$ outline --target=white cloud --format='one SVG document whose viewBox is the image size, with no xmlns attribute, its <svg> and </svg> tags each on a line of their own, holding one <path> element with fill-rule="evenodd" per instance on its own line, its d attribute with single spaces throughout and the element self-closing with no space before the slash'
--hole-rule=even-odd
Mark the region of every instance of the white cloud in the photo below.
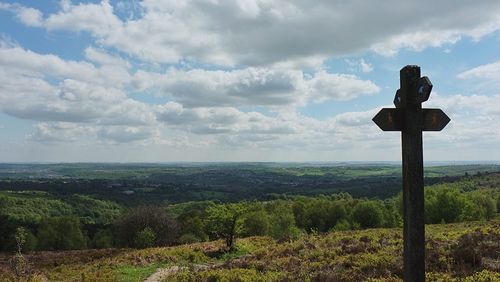
<svg viewBox="0 0 500 282">
<path fill-rule="evenodd" d="M 90 3 L 74 5 L 69 2 L 71 1 L 62 1 L 62 9 L 60 12 L 50 15 L 44 19 L 44 26 L 49 30 L 53 30 L 62 29 L 74 31 L 87 31 L 98 37 L 108 36 L 110 32 L 119 32 L 122 27 L 122 23 L 117 16 L 113 14 L 113 8 L 109 2 L 110 1 L 103 1 L 99 4 L 88 4 Z"/>
<path fill-rule="evenodd" d="M 428 31 L 419 31 L 410 33 L 398 34 L 391 37 L 384 41 L 375 43 L 371 47 L 372 50 L 379 54 L 386 56 L 394 56 L 399 50 L 404 48 L 419 52 L 429 47 L 438 47 L 448 43 L 455 43 L 460 40 L 462 35 L 465 35 L 463 31 L 451 30 L 441 31 L 443 30 L 432 30 Z"/>
<path fill-rule="evenodd" d="M 463 79 L 472 79 L 472 78 L 484 80 L 494 80 L 498 82 L 500 82 L 500 60 L 495 62 L 479 66 L 460 73 L 459 75 L 458 73 L 458 78 Z"/>
<path fill-rule="evenodd" d="M 168 125 L 197 134 L 221 134 L 225 133 L 254 134 L 293 134 L 297 132 L 294 124 L 281 117 L 269 117 L 257 112 L 243 112 L 235 108 L 230 107 L 208 108 L 196 108 L 192 109 L 183 107 L 177 103 L 170 102 L 160 107 L 158 111 L 158 119 Z"/>
<path fill-rule="evenodd" d="M 311 77 L 306 77 L 302 71 L 285 69 L 252 68 L 230 71 L 213 71 L 198 69 L 183 71 L 172 69 L 163 75 L 155 73 L 137 72 L 134 78 L 133 84 L 140 89 L 154 88 L 164 95 L 168 95 L 172 97 L 178 102 L 188 107 L 214 107 L 260 105 L 265 106 L 285 106 L 312 101 L 319 102 L 327 100 L 349 100 L 360 96 L 373 94 L 379 92 L 379 87 L 370 81 L 362 80 L 353 75 L 333 74 L 322 71 L 314 72 Z"/>
<path fill-rule="evenodd" d="M 33 8 L 27 8 L 23 7 L 18 10 L 18 12 L 17 16 L 21 22 L 28 26 L 39 27 L 43 25 L 42 17 L 42 13 L 38 10 Z"/>
<path fill-rule="evenodd" d="M 79 125 L 74 123 L 62 122 L 57 122 L 55 123 L 39 123 L 34 125 L 34 131 L 27 137 L 31 140 L 39 142 L 73 142 L 84 143 L 95 136 L 96 132 L 96 129 L 90 126 L 86 125 Z"/>
<path fill-rule="evenodd" d="M 65 2 L 63 10 L 43 18 L 43 26 L 50 30 L 87 31 L 104 45 L 116 48 L 138 58 L 152 62 L 175 63 L 185 59 L 218 65 L 238 65 L 257 66 L 344 55 L 363 50 L 371 49 L 381 54 L 392 55 L 402 48 L 419 51 L 424 49 L 458 41 L 463 37 L 478 39 L 485 35 L 500 29 L 500 3 L 496 1 L 473 2 L 439 1 L 423 1 L 411 3 L 394 0 L 381 4 L 376 2 L 356 1 L 341 4 L 335 1 L 317 1 L 310 3 L 299 1 L 196 1 L 173 3 L 166 1 L 141 1 L 141 17 L 122 20 L 116 16 L 110 3 L 106 1 L 96 4 L 91 3 L 74 5 Z M 31 10 L 31 23 L 39 23 L 38 12 Z"/>
<path fill-rule="evenodd" d="M 110 55 L 105 50 L 101 50 L 91 47 L 89 47 L 85 49 L 85 56 L 88 60 L 96 63 L 99 64 L 104 67 L 115 67 L 121 70 L 123 69 L 127 69 L 131 66 L 129 62 L 119 57 Z"/>
<path fill-rule="evenodd" d="M 158 135 L 157 130 L 147 127 L 142 127 L 120 126 L 112 126 L 110 127 L 102 127 L 97 133 L 100 139 L 108 140 L 119 143 L 125 143 L 150 139 Z"/>
<path fill-rule="evenodd" d="M 338 100 L 349 100 L 362 95 L 373 94 L 379 92 L 380 89 L 377 85 L 370 81 L 363 81 L 352 75 L 338 74 L 331 74 L 321 70 L 320 72 L 316 73 L 314 77 L 306 81 L 307 91 L 313 101 L 320 102 L 331 99 Z"/>
<path fill-rule="evenodd" d="M 245 69 L 232 71 L 210 71 L 198 69 L 187 71 L 183 71 L 171 70 L 164 75 L 159 83 L 161 91 L 172 96 L 179 102 L 188 107 L 207 106 L 216 106 L 271 105 L 285 105 L 290 104 L 298 100 L 300 94 L 296 92 L 302 82 L 302 71 L 261 69 L 249 68 Z"/>
<path fill-rule="evenodd" d="M 437 3 L 430 1 L 410 3 L 395 0 L 383 3 L 362 1 L 271 1 L 267 0 L 231 1 L 158 1 L 148 0 L 136 5 L 120 3 L 114 7 L 108 2 L 74 4 L 70 1 L 61 1 L 59 12 L 43 15 L 40 10 L 15 4 L 0 4 L 0 9 L 15 12 L 15 19 L 30 27 L 42 27 L 52 33 L 61 30 L 90 33 L 91 41 L 80 60 L 66 60 L 55 54 L 41 54 L 24 48 L 2 33 L 0 43 L 0 112 L 36 122 L 29 140 L 40 142 L 107 144 L 119 147 L 126 143 L 156 145 L 188 151 L 198 147 L 213 155 L 224 150 L 247 150 L 247 156 L 257 150 L 281 151 L 286 157 L 296 151 L 313 153 L 309 159 L 326 158 L 331 151 L 349 158 L 352 152 L 372 152 L 380 150 L 382 159 L 387 150 L 397 151 L 400 145 L 399 135 L 381 132 L 370 120 L 380 108 L 354 112 L 344 112 L 328 118 L 314 118 L 298 113 L 299 107 L 326 101 L 344 101 L 380 92 L 381 88 L 372 81 L 354 75 L 325 72 L 324 60 L 353 54 L 358 59 L 350 61 L 353 73 L 367 73 L 375 69 L 370 62 L 360 58 L 367 49 L 383 55 L 394 55 L 402 49 L 417 51 L 454 43 L 467 36 L 475 40 L 500 29 L 500 1 L 469 3 L 448 0 Z M 429 148 L 447 143 L 451 148 L 500 142 L 497 103 L 499 96 L 476 95 L 434 96 L 429 103 L 444 108 L 453 120 L 441 135 L 426 134 Z M 457 78 L 499 85 L 500 63 L 496 62 L 461 72 Z M 478 142 L 477 135 L 485 138 Z"/>
<path fill-rule="evenodd" d="M 360 62 L 361 71 L 365 73 L 370 72 L 374 71 L 373 70 L 373 66 L 369 63 L 367 61 L 366 63 L 364 59 L 360 59 L 360 60 L 359 64 Z"/>
<path fill-rule="evenodd" d="M 6 48 L 0 48 L 0 63 L 2 67 L 0 71 L 0 108 L 3 112 L 21 118 L 42 121 L 82 122 L 104 124 L 148 124 L 155 121 L 154 115 L 148 107 L 144 104 L 128 98 L 122 88 L 127 82 L 129 75 L 125 65 L 107 55 L 93 51 L 86 52 L 95 58 L 106 61 L 104 66 L 97 67 L 88 62 L 66 61 L 54 55 L 43 55 L 15 47 L 6 46 Z M 115 66 L 109 63 L 116 62 Z"/>
<path fill-rule="evenodd" d="M 4 69 L 8 69 L 11 75 L 39 77 L 49 77 L 59 79 L 66 79 L 68 78 L 80 80 L 93 84 L 112 86 L 119 86 L 125 83 L 130 79 L 127 70 L 123 68 L 111 66 L 103 66 L 99 68 L 88 62 L 84 61 L 66 61 L 55 55 L 49 54 L 40 54 L 18 47 L 11 48 L 0 48 L 0 63 Z"/>
<path fill-rule="evenodd" d="M 127 126 L 105 126 L 82 124 L 67 122 L 44 122 L 33 125 L 33 131 L 28 137 L 29 140 L 38 142 L 49 143 L 68 143 L 68 142 L 80 144 L 111 143 L 127 143 L 143 141 L 150 143 L 158 137 L 158 131 L 156 128 L 144 126 L 139 127 Z"/>
<path fill-rule="evenodd" d="M 491 94 L 500 94 L 500 60 L 492 63 L 481 65 L 468 70 L 462 72 L 457 75 L 458 78 L 465 82 L 465 86 L 468 91 L 473 93 L 486 95 Z"/>
</svg>

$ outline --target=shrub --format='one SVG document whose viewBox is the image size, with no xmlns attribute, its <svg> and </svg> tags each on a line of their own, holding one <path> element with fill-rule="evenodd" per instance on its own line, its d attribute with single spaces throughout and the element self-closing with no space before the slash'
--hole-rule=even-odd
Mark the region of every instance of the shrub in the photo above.
<svg viewBox="0 0 500 282">
<path fill-rule="evenodd" d="M 383 218 L 384 216 L 383 211 L 384 207 L 382 205 L 379 201 L 362 201 L 355 206 L 352 213 L 353 221 L 357 222 L 362 228 L 366 228 L 381 227 L 383 224 Z"/>
<path fill-rule="evenodd" d="M 134 243 L 134 247 L 139 248 L 145 248 L 152 247 L 155 243 L 156 236 L 154 232 L 150 227 L 147 227 L 137 233 L 135 239 Z"/>
<path fill-rule="evenodd" d="M 452 257 L 457 264 L 465 265 L 469 265 L 473 267 L 482 267 L 483 257 L 497 259 L 500 252 L 500 233 L 491 232 L 487 233 L 483 233 L 480 229 L 476 231 L 462 235 L 452 250 Z"/>
<path fill-rule="evenodd" d="M 49 218 L 45 218 L 41 220 L 37 233 L 38 241 L 37 249 L 42 250 L 62 250 L 81 249 L 86 247 L 86 240 L 80 228 L 80 220 L 76 217 L 53 217 Z"/>
<path fill-rule="evenodd" d="M 94 236 L 92 242 L 93 247 L 98 249 L 103 248 L 111 248 L 113 245 L 113 235 L 111 230 L 109 229 L 100 229 Z"/>
<path fill-rule="evenodd" d="M 146 228 L 150 228 L 155 235 L 154 246 L 167 246 L 176 243 L 179 230 L 179 227 L 176 220 L 162 208 L 150 206 L 142 206 L 130 210 L 115 222 L 115 239 L 120 246 L 131 247 L 135 246 L 137 234 Z"/>
<path fill-rule="evenodd" d="M 260 236 L 269 234 L 270 224 L 270 220 L 268 215 L 263 209 L 246 214 L 243 220 L 244 232 L 244 236 Z"/>
</svg>

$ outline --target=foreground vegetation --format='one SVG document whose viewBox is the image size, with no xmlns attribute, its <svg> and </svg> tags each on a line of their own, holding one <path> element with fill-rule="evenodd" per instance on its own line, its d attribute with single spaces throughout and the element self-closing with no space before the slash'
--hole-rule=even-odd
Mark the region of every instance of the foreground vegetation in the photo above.
<svg viewBox="0 0 500 282">
<path fill-rule="evenodd" d="M 161 248 L 150 248 L 139 250 L 123 249 L 33 253 L 25 255 L 29 265 L 18 278 L 6 264 L 7 257 L 0 257 L 0 262 L 4 262 L 0 270 L 0 281 L 13 281 L 17 279 L 35 281 L 106 281 L 141 281 L 160 268 L 172 269 L 168 277 L 162 277 L 166 281 L 366 281 L 399 281 L 402 276 L 402 230 L 380 228 L 354 231 L 334 231 L 322 234 L 303 235 L 295 240 L 277 241 L 269 237 L 251 237 L 238 240 L 234 252 L 224 252 L 224 242 L 217 241 Z M 500 221 L 493 220 L 486 222 L 472 222 L 452 224 L 427 225 L 426 230 L 426 274 L 428 281 L 500 281 Z"/>
<path fill-rule="evenodd" d="M 157 173 L 148 176 L 145 183 L 122 178 L 121 182 L 98 179 L 72 179 L 40 180 L 11 178 L 0 180 L 0 186 L 7 185 L 8 189 L 0 189 L 0 254 L 0 281 L 18 279 L 66 281 L 139 281 L 162 267 L 169 280 L 182 281 L 341 281 L 377 279 L 397 280 L 401 277 L 402 245 L 402 203 L 400 194 L 388 197 L 385 191 L 374 197 L 356 197 L 346 192 L 318 194 L 316 188 L 333 179 L 330 185 L 363 184 L 366 189 L 376 193 L 383 182 L 392 185 L 398 181 L 392 174 L 395 167 L 353 167 L 351 171 L 340 167 L 266 167 L 261 175 L 259 169 L 228 172 L 230 183 L 236 183 L 235 193 L 239 195 L 227 197 L 233 190 L 222 187 L 223 195 L 209 189 L 198 189 L 201 184 L 195 179 L 174 189 L 175 193 L 184 193 L 182 187 L 190 187 L 199 192 L 236 201 L 207 200 L 176 203 L 159 201 L 149 202 L 149 197 L 165 192 L 163 188 L 177 185 L 148 181 L 166 173 L 159 168 L 144 168 Z M 468 172 L 473 166 L 450 168 L 451 176 L 434 176 L 425 189 L 425 221 L 429 226 L 427 235 L 427 263 L 429 280 L 494 281 L 498 278 L 500 245 L 498 213 L 500 206 L 500 172 Z M 239 180 L 233 182 L 233 175 L 246 175 L 245 179 L 258 183 L 275 179 L 250 193 L 255 194 L 272 183 L 284 191 L 291 187 L 291 192 L 239 202 L 240 191 Z M 196 167 L 208 179 L 208 188 L 222 180 L 223 168 L 213 173 Z M 179 168 L 174 177 L 180 183 L 193 175 L 191 169 Z M 133 197 L 139 206 L 121 200 L 113 201 L 100 196 L 117 194 L 123 197 Z M 139 182 L 149 187 L 133 188 Z M 313 192 L 295 193 L 311 188 Z M 73 183 L 77 187 L 66 190 Z M 431 171 L 438 174 L 440 168 Z"/>
<path fill-rule="evenodd" d="M 190 202 L 157 206 L 141 206 L 127 209 L 115 203 L 80 195 L 69 195 L 62 199 L 51 199 L 47 193 L 37 191 L 0 192 L 0 251 L 12 251 L 16 249 L 15 234 L 19 226 L 26 230 L 26 241 L 23 247 L 25 251 L 64 250 L 93 248 L 128 247 L 141 248 L 199 242 L 210 240 L 224 239 L 228 249 L 233 249 L 233 243 L 237 237 L 268 236 L 278 240 L 298 239 L 303 233 L 320 233 L 336 230 L 353 230 L 382 227 L 402 227 L 402 206 L 401 195 L 385 199 L 354 198 L 346 193 L 310 197 L 302 196 L 281 196 L 274 200 L 227 203 L 212 201 Z M 480 175 L 463 177 L 456 181 L 428 186 L 425 190 L 425 223 L 448 223 L 479 220 L 490 220 L 496 216 L 500 202 L 500 173 L 489 173 Z"/>
</svg>

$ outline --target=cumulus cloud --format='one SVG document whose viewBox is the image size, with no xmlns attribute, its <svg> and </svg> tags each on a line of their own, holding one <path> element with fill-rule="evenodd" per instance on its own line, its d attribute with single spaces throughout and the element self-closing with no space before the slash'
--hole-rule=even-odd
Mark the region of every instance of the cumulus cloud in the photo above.
<svg viewBox="0 0 500 282">
<path fill-rule="evenodd" d="M 359 64 L 360 62 L 361 71 L 365 73 L 373 71 L 373 66 L 369 63 L 364 60 L 365 59 L 360 59 L 360 60 Z"/>
<path fill-rule="evenodd" d="M 28 136 L 29 140 L 41 142 L 85 142 L 94 138 L 96 133 L 96 129 L 90 126 L 86 125 L 81 125 L 73 123 L 64 122 L 60 122 L 48 123 L 44 122 L 33 125 L 33 132 Z"/>
<path fill-rule="evenodd" d="M 118 126 L 114 126 L 110 127 L 103 127 L 96 133 L 100 139 L 108 140 L 119 143 L 126 143 L 143 140 L 147 140 L 153 137 L 158 134 L 153 128 L 145 127 Z"/>
<path fill-rule="evenodd" d="M 345 101 L 380 92 L 382 86 L 362 77 L 375 69 L 369 60 L 359 59 L 369 50 L 389 57 L 404 49 L 416 51 L 455 43 L 465 37 L 476 40 L 500 29 L 500 2 L 428 1 L 410 3 L 393 0 L 384 3 L 361 1 L 276 1 L 260 0 L 238 1 L 158 1 L 148 0 L 132 4 L 103 1 L 96 3 L 75 3 L 66 0 L 61 2 L 58 12 L 44 14 L 35 8 L 14 4 L 0 3 L 0 9 L 15 13 L 13 19 L 29 27 L 42 28 L 49 32 L 66 31 L 89 34 L 91 41 L 78 60 L 66 60 L 55 54 L 41 54 L 23 47 L 2 33 L 0 42 L 0 112 L 36 122 L 29 140 L 40 142 L 71 142 L 108 143 L 118 146 L 122 143 L 140 143 L 209 148 L 262 148 L 290 151 L 297 148 L 317 152 L 399 148 L 399 134 L 384 134 L 370 121 L 380 107 L 359 111 L 339 113 L 335 116 L 316 118 L 301 114 L 297 110 L 308 105 L 328 101 Z M 445 96 L 433 95 L 432 103 L 444 109 L 453 119 L 444 135 L 429 135 L 430 144 L 472 144 L 477 135 L 488 137 L 489 142 L 500 142 L 497 131 L 499 110 L 495 106 L 499 95 L 463 95 Z M 474 67 L 457 75 L 459 79 L 484 81 L 498 86 L 500 62 Z M 355 54 L 350 71 L 357 75 L 327 71 L 325 60 Z"/>
<path fill-rule="evenodd" d="M 66 1 L 61 10 L 42 19 L 42 25 L 49 30 L 87 31 L 104 45 L 116 48 L 140 59 L 154 62 L 175 63 L 185 59 L 218 65 L 239 65 L 258 66 L 309 58 L 340 56 L 363 50 L 371 49 L 380 54 L 392 55 L 402 48 L 418 50 L 455 42 L 463 37 L 479 38 L 500 28 L 499 2 L 493 1 L 472 2 L 440 1 L 422 1 L 413 4 L 394 0 L 383 4 L 363 1 L 351 1 L 341 4 L 336 1 L 317 1 L 310 3 L 299 1 L 277 1 L 254 0 L 250 1 L 192 1 L 173 4 L 167 1 L 144 1 L 140 3 L 141 17 L 122 20 L 115 14 L 113 6 L 107 1 L 73 5 Z M 31 9 L 26 23 L 39 24 L 40 20 L 39 13 Z"/>
<path fill-rule="evenodd" d="M 331 74 L 321 71 L 306 77 L 301 71 L 263 68 L 252 68 L 230 71 L 187 70 L 183 71 L 173 69 L 163 74 L 141 71 L 130 74 L 130 66 L 122 59 L 92 47 L 86 48 L 85 55 L 89 61 L 66 61 L 54 55 L 43 55 L 17 47 L 0 48 L 0 61 L 5 67 L 0 72 L 0 109 L 5 113 L 21 118 L 45 122 L 36 125 L 30 140 L 55 142 L 81 140 L 106 140 L 119 143 L 143 140 L 159 141 L 162 126 L 195 135 L 218 135 L 216 142 L 231 140 L 228 135 L 242 136 L 254 144 L 287 139 L 283 136 L 301 134 L 314 128 L 321 132 L 325 129 L 322 122 L 292 113 L 280 113 L 273 116 L 253 111 L 245 112 L 237 108 L 243 105 L 287 105 L 305 99 L 351 99 L 359 95 L 369 94 L 379 90 L 372 82 L 364 81 L 350 75 Z M 161 105 L 149 105 L 128 97 L 122 88 L 137 81 L 136 87 L 157 88 L 173 97 L 177 101 Z M 106 68 L 124 70 L 116 85 L 104 78 L 114 72 Z M 127 82 L 125 77 L 133 77 L 132 81 Z"/>
<path fill-rule="evenodd" d="M 314 77 L 305 82 L 307 91 L 313 101 L 320 102 L 331 99 L 338 100 L 349 100 L 357 96 L 377 93 L 380 89 L 377 85 L 370 81 L 363 81 L 352 75 L 338 74 L 331 74 L 321 70 L 320 72 L 316 73 Z"/>
<path fill-rule="evenodd" d="M 91 124 L 83 124 L 68 122 L 43 122 L 34 125 L 32 133 L 28 135 L 28 139 L 32 141 L 47 143 L 60 143 L 75 142 L 79 144 L 106 143 L 127 143 L 143 141 L 154 141 L 158 136 L 158 130 L 152 127 L 117 126 L 103 126 Z"/>
<path fill-rule="evenodd" d="M 172 96 L 179 102 L 189 107 L 202 106 L 259 105 L 284 105 L 293 103 L 299 99 L 297 91 L 303 79 L 301 71 L 261 69 L 249 68 L 245 69 L 232 71 L 210 71 L 198 69 L 187 71 L 182 71 L 172 70 L 165 74 L 159 83 L 162 91 Z"/>
<path fill-rule="evenodd" d="M 168 125 L 184 129 L 196 134 L 210 134 L 233 133 L 248 134 L 246 133 L 259 134 L 293 134 L 296 130 L 294 123 L 279 117 L 272 118 L 257 112 L 243 112 L 235 108 L 229 107 L 207 108 L 185 108 L 180 104 L 171 102 L 161 106 L 158 111 L 158 119 Z"/>
<path fill-rule="evenodd" d="M 327 100 L 349 100 L 360 96 L 373 94 L 379 92 L 379 87 L 370 81 L 362 80 L 355 76 L 343 74 L 332 74 L 325 71 L 319 71 L 309 76 L 298 70 L 259 68 L 248 68 L 234 71 L 214 71 L 199 69 L 181 71 L 173 69 L 162 75 L 156 73 L 136 72 L 134 85 L 139 88 L 158 88 L 161 94 L 171 96 L 178 102 L 187 107 L 214 107 L 256 105 L 267 106 L 281 106 L 304 103 L 310 101 L 320 102 Z"/>
<path fill-rule="evenodd" d="M 6 48 L 0 48 L 0 63 L 2 67 L 0 71 L 0 108 L 3 112 L 17 117 L 39 121 L 50 121 L 95 123 L 104 124 L 147 124 L 154 121 L 154 116 L 147 105 L 128 98 L 122 88 L 127 82 L 129 74 L 120 60 L 114 59 L 110 56 L 92 50 L 87 52 L 96 60 L 106 61 L 106 66 L 97 67 L 89 62 L 66 61 L 54 55 L 44 55 L 20 48 L 7 46 Z M 117 63 L 110 65 L 111 61 Z"/>
<path fill-rule="evenodd" d="M 112 65 L 108 65 L 97 67 L 89 62 L 85 61 L 78 61 L 64 60 L 57 56 L 52 54 L 41 54 L 19 47 L 13 47 L 9 48 L 0 48 L 0 64 L 13 75 L 37 77 L 48 77 L 58 79 L 63 79 L 70 78 L 85 81 L 94 84 L 113 86 L 120 86 L 130 79 L 129 74 L 123 67 L 119 67 Z"/>
<path fill-rule="evenodd" d="M 473 79 L 490 80 L 494 80 L 498 83 L 500 83 L 500 61 L 495 62 L 479 66 L 460 73 L 459 75 L 458 73 L 458 78 L 463 79 Z"/>
<path fill-rule="evenodd" d="M 21 22 L 29 26 L 38 27 L 42 26 L 43 22 L 42 17 L 42 13 L 38 10 L 33 8 L 29 8 L 23 7 L 18 9 L 18 13 L 17 16 Z"/>
</svg>

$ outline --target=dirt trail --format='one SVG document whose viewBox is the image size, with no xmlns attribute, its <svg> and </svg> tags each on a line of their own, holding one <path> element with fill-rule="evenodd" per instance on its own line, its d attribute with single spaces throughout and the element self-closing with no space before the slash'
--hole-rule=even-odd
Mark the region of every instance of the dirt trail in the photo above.
<svg viewBox="0 0 500 282">
<path fill-rule="evenodd" d="M 211 264 L 194 264 L 189 268 L 187 267 L 173 266 L 166 268 L 161 268 L 157 269 L 157 271 L 147 278 L 144 282 L 158 282 L 165 281 L 166 278 L 170 276 L 174 275 L 181 271 L 188 269 L 190 269 L 193 271 L 197 271 L 209 269 L 220 268 L 224 266 L 224 263 L 213 263 Z"/>
<path fill-rule="evenodd" d="M 146 282 L 158 282 L 163 281 L 168 277 L 175 274 L 183 269 L 185 269 L 178 266 L 171 266 L 173 267 L 165 268 L 160 268 L 154 273 L 145 280 L 143 281 Z"/>
</svg>

